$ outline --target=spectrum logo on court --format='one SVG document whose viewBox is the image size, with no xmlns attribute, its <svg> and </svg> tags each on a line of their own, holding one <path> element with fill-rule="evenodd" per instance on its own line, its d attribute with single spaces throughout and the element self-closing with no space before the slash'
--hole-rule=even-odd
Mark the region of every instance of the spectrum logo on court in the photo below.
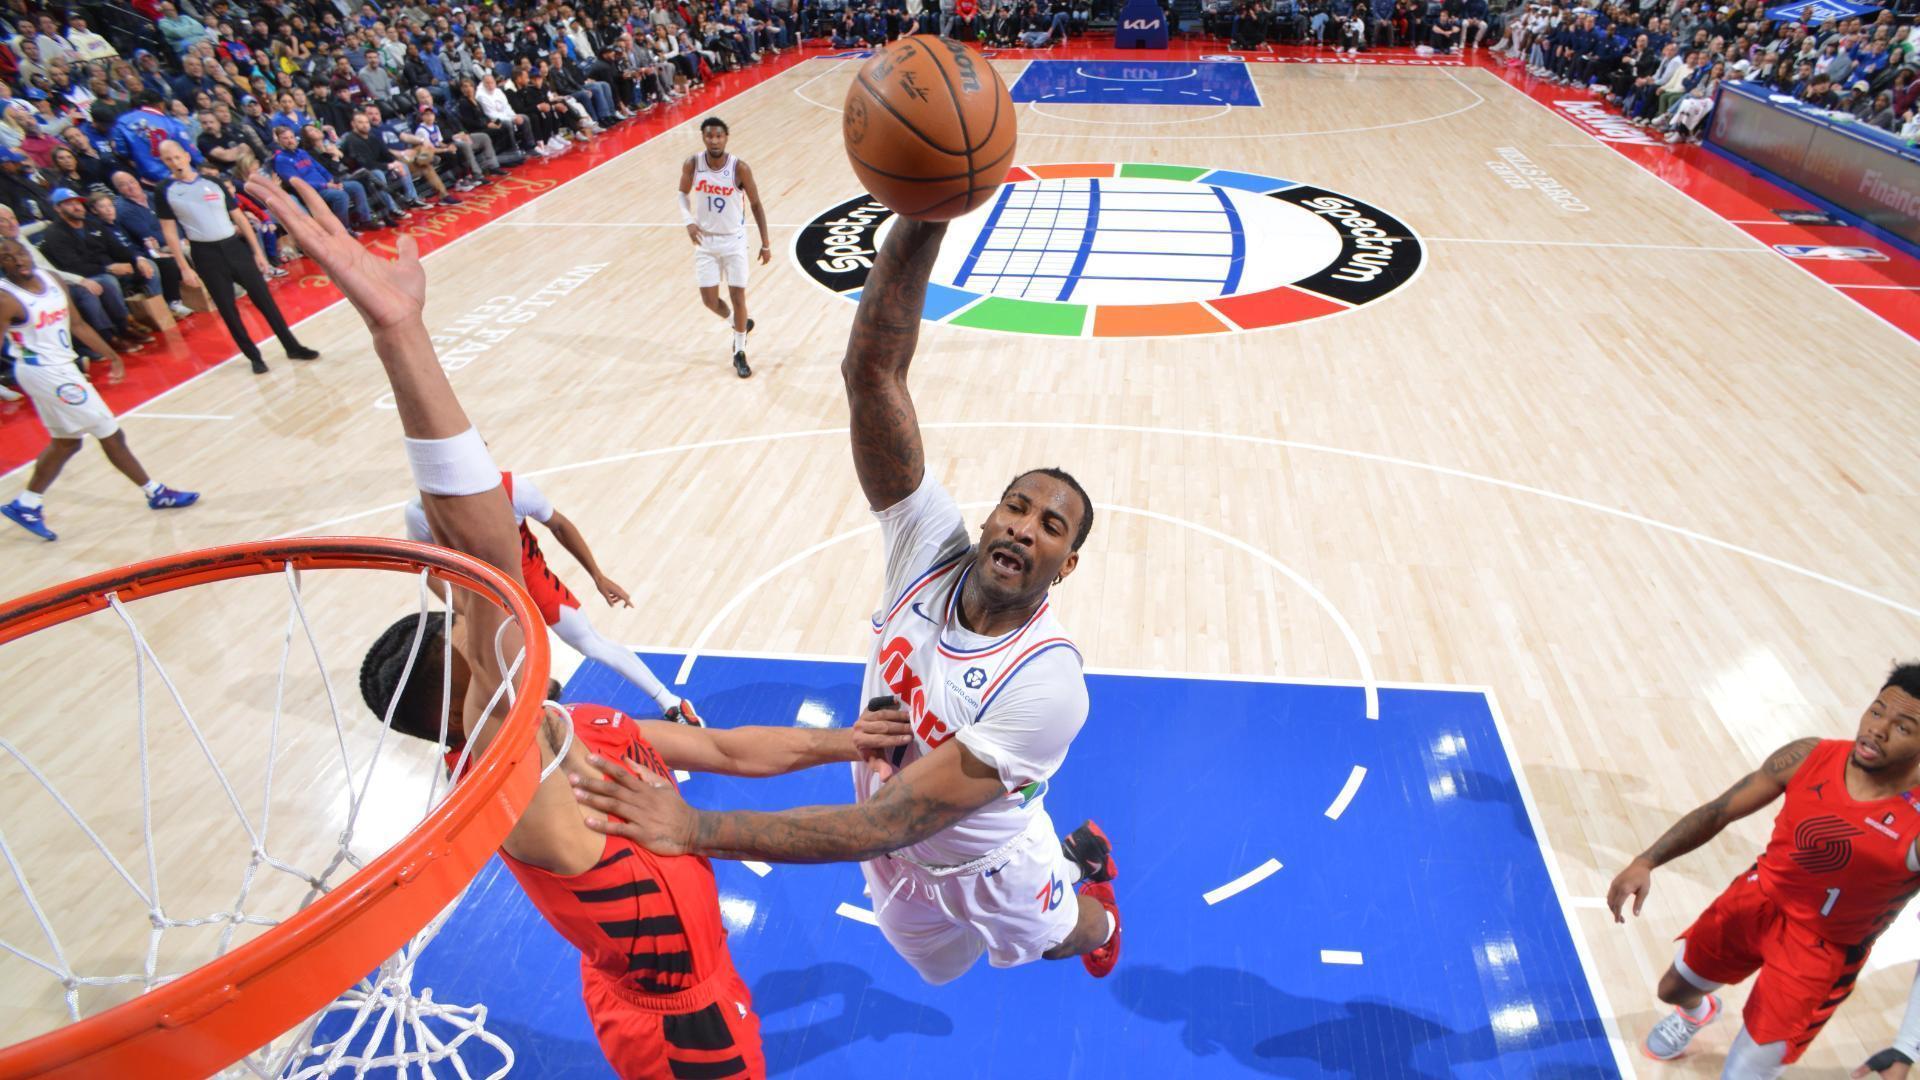
<svg viewBox="0 0 1920 1080">
<path fill-rule="evenodd" d="M 1153 337 L 1242 332 L 1340 314 L 1382 298 L 1416 277 L 1424 259 L 1421 241 L 1394 216 L 1348 196 L 1295 181 L 1223 169 L 1147 163 L 1076 163 L 1016 166 L 989 208 L 952 222 L 929 284 L 924 319 L 979 329 L 1067 337 Z M 864 194 L 821 213 L 795 238 L 794 257 L 809 276 L 834 293 L 857 301 L 894 214 Z"/>
</svg>

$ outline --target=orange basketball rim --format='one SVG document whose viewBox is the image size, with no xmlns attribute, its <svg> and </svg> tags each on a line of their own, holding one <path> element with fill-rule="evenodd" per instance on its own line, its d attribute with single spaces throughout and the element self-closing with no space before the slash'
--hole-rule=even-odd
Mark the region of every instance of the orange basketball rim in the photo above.
<svg viewBox="0 0 1920 1080">
<path fill-rule="evenodd" d="M 467 885 L 510 831 L 538 785 L 540 762 L 534 739 L 549 668 L 549 647 L 545 633 L 527 633 L 519 691 L 497 737 L 443 801 L 411 833 L 302 911 L 202 967 L 95 1016 L 0 1050 L 0 1077 L 204 1076 L 221 1070 L 309 1017 L 394 953 Z M 454 551 L 390 538 L 331 537 L 243 543 L 164 557 L 69 582 L 0 605 L 0 645 L 108 607 L 113 594 L 123 602 L 225 580 L 295 570 L 369 569 L 428 575 L 496 602 L 524 627 L 545 626 L 525 589 L 495 567 Z"/>
</svg>

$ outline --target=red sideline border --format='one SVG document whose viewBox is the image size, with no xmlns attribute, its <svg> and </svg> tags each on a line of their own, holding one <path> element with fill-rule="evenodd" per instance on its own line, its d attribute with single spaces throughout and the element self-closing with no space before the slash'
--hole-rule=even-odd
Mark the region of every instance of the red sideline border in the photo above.
<svg viewBox="0 0 1920 1080">
<path fill-rule="evenodd" d="M 714 76 L 701 91 L 672 106 L 657 107 L 552 160 L 530 159 L 490 186 L 459 194 L 461 206 L 419 211 L 399 230 L 366 233 L 369 247 L 391 256 L 401 231 L 416 238 L 422 256 L 470 234 L 508 212 L 810 58 L 833 53 L 817 46 L 787 52 L 736 72 Z M 226 377 L 272 380 L 289 365 L 266 324 L 249 303 L 239 305 L 243 317 L 273 371 L 255 377 L 244 363 L 232 363 L 239 355 L 217 313 L 194 314 L 146 347 L 125 354 L 126 377 L 112 385 L 96 384 L 108 406 L 119 416 L 216 367 L 232 365 Z M 295 325 L 343 299 L 326 275 L 308 259 L 288 263 L 289 276 L 271 283 L 272 294 L 288 322 Z M 30 462 L 46 444 L 46 432 L 28 401 L 0 402 L 0 476 Z"/>
<path fill-rule="evenodd" d="M 1809 202 L 1695 145 L 1666 145 L 1642 129 L 1597 118 L 1619 116 L 1596 96 L 1537 79 L 1480 49 L 1459 58 L 1424 56 L 1410 50 L 1379 50 L 1356 56 L 1337 55 L 1325 48 L 1270 46 L 1260 51 L 1233 53 L 1251 63 L 1450 68 L 1476 67 L 1495 72 L 1508 86 L 1699 203 L 1759 245 L 1817 245 L 1872 249 L 1885 260 L 1788 259 L 1796 266 L 1911 337 L 1920 339 L 1920 260 L 1850 225 L 1810 226 L 1783 222 L 1774 211 L 1816 209 Z M 427 253 L 474 232 L 488 222 L 809 58 L 837 56 L 838 50 L 812 45 L 712 80 L 704 90 L 675 106 L 655 109 L 554 160 L 523 165 L 491 187 L 464 194 L 462 206 L 418 213 L 405 229 Z M 216 314 L 194 315 L 151 345 L 128 355 L 126 378 L 100 391 L 120 415 L 238 356 Z M 1165 51 L 1128 50 L 1082 44 L 1047 50 L 990 50 L 987 55 L 1015 59 L 1187 60 L 1230 53 L 1224 42 L 1190 38 L 1176 41 Z M 302 259 L 289 265 L 292 275 L 272 285 L 276 300 L 290 323 L 297 323 L 340 300 L 339 294 L 314 264 Z M 46 434 L 28 402 L 0 402 L 0 475 L 26 464 L 45 444 Z M 249 304 L 241 307 L 250 330 L 262 341 L 270 364 L 286 366 L 265 325 Z M 370 246 L 391 255 L 397 233 L 373 233 Z"/>
<path fill-rule="evenodd" d="M 1512 88 L 1708 209 L 1738 231 L 1909 336 L 1920 340 L 1920 260 L 1864 229 L 1843 223 L 1827 226 L 1794 224 L 1781 219 L 1775 211 L 1822 209 L 1697 144 L 1666 144 L 1646 129 L 1632 126 L 1600 97 L 1572 87 L 1565 87 L 1528 75 L 1523 65 L 1509 66 L 1483 52 L 1475 52 L 1472 65 L 1496 72 Z M 1804 245 L 1872 250 L 1878 259 L 1794 258 L 1781 253 L 1776 245 Z"/>
</svg>

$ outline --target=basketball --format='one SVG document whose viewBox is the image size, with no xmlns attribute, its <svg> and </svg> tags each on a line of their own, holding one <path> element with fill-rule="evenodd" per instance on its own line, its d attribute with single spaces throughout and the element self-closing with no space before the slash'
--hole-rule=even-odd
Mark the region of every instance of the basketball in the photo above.
<svg viewBox="0 0 1920 1080">
<path fill-rule="evenodd" d="M 876 199 L 905 217 L 934 221 L 956 218 L 986 202 L 1000 186 L 1011 166 L 1016 142 L 1016 123 L 1010 93 L 992 66 L 966 45 L 927 34 L 902 38 L 876 52 L 858 72 L 845 100 L 843 128 L 848 157 L 859 180 Z"/>
</svg>

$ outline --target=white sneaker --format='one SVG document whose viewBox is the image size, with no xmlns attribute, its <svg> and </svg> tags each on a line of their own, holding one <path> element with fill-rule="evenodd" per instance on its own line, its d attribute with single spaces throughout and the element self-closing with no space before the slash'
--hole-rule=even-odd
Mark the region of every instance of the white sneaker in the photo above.
<svg viewBox="0 0 1920 1080">
<path fill-rule="evenodd" d="M 178 318 L 184 318 L 194 314 L 193 310 L 180 301 L 174 301 L 169 306 L 169 310 Z"/>
<path fill-rule="evenodd" d="M 1654 1026 L 1645 1039 L 1643 1049 L 1647 1056 L 1656 1060 L 1669 1061 L 1679 1058 L 1686 1050 L 1691 1040 L 1701 1029 L 1717 1020 L 1721 1013 L 1721 1003 L 1716 995 L 1709 994 L 1705 997 L 1709 1007 L 1708 1016 L 1696 1022 L 1677 1006 Z"/>
</svg>

